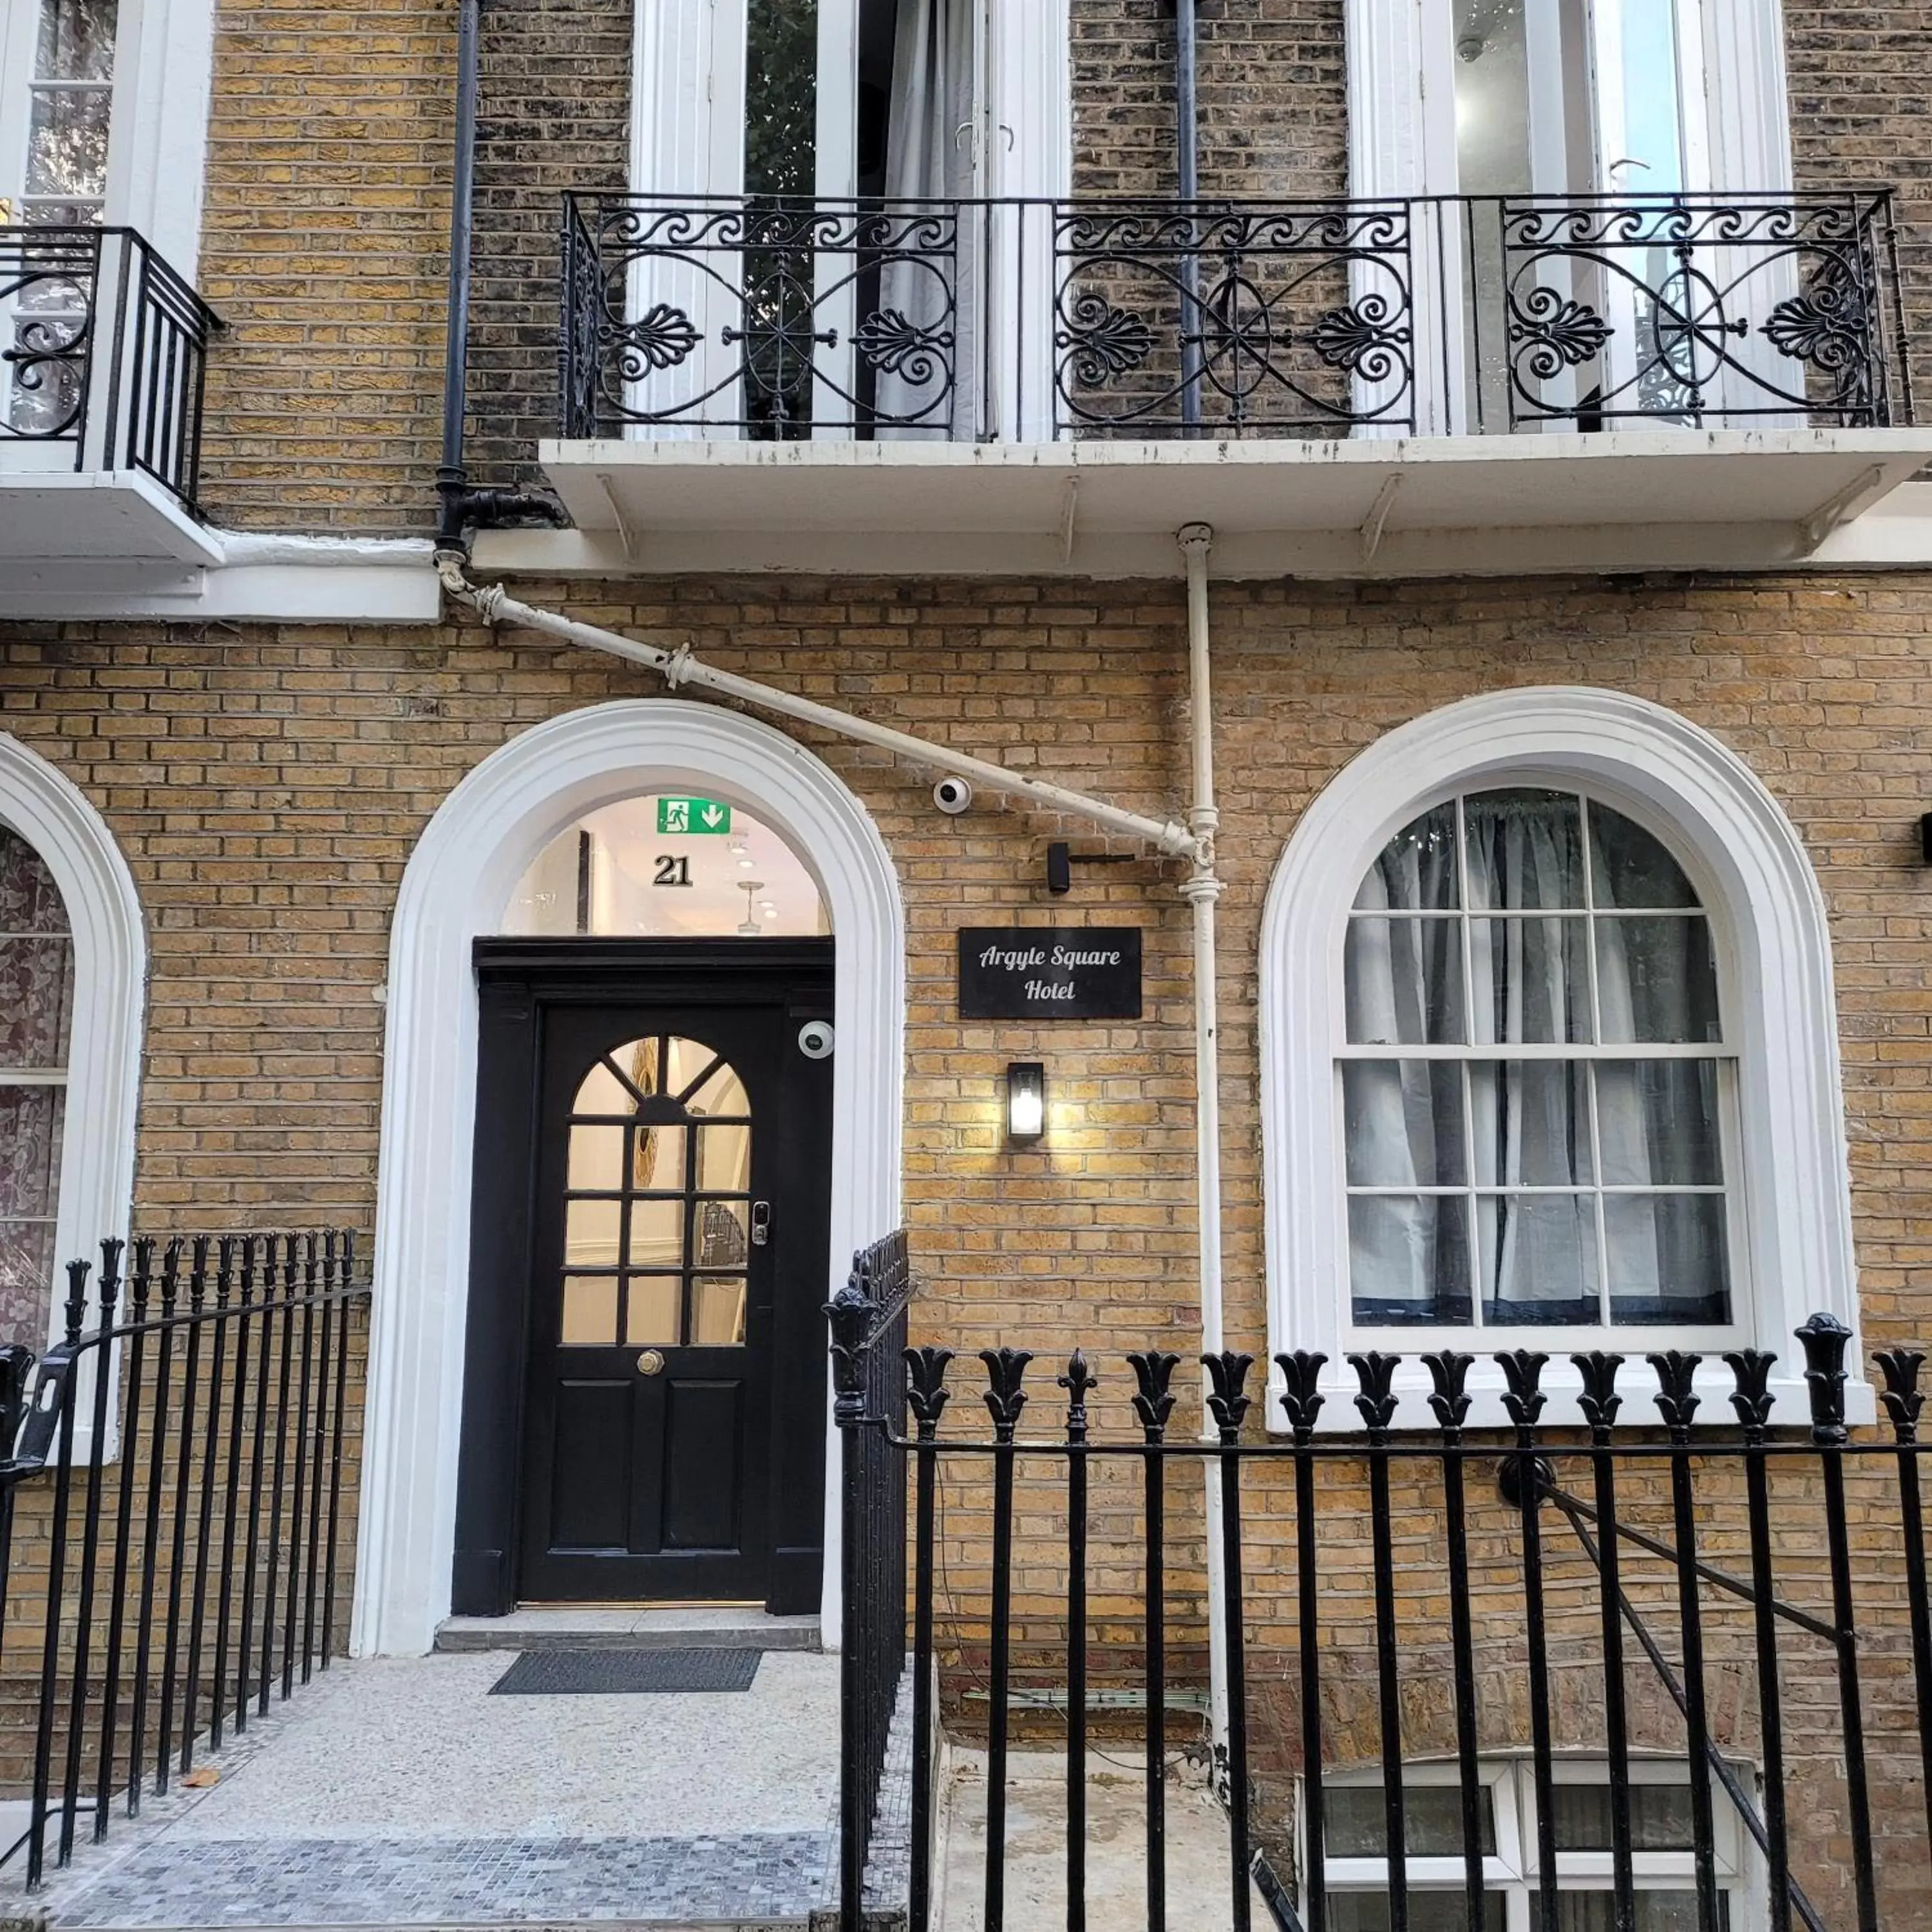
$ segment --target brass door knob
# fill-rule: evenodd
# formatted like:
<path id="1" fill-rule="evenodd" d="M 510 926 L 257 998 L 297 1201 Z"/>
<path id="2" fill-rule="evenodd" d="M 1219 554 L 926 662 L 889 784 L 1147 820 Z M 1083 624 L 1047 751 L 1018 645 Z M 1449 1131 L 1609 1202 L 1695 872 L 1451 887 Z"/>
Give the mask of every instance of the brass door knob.
<path id="1" fill-rule="evenodd" d="M 654 1347 L 643 1350 L 638 1358 L 636 1366 L 638 1373 L 646 1376 L 655 1376 L 662 1372 L 665 1365 L 665 1359 L 661 1351 Z"/>

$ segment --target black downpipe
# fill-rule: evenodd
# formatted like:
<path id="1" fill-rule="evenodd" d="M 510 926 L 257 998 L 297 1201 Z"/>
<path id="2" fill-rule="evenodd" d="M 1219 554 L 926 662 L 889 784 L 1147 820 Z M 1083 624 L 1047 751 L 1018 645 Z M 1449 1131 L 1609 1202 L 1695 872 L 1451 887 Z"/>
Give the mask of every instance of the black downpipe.
<path id="1" fill-rule="evenodd" d="M 1174 0 L 1178 196 L 1184 204 L 1192 204 L 1198 198 L 1198 74 L 1196 0 Z M 1184 428 L 1198 426 L 1200 418 L 1203 329 L 1199 305 L 1198 254 L 1191 248 L 1181 258 L 1181 418 Z"/>
<path id="2" fill-rule="evenodd" d="M 467 554 L 464 530 L 535 517 L 562 528 L 570 521 L 560 502 L 542 492 L 470 487 L 465 465 L 464 446 L 481 24 L 483 0 L 460 0 L 458 32 L 456 134 L 447 309 L 442 460 L 436 472 L 436 487 L 442 508 L 435 541 L 437 551 Z"/>

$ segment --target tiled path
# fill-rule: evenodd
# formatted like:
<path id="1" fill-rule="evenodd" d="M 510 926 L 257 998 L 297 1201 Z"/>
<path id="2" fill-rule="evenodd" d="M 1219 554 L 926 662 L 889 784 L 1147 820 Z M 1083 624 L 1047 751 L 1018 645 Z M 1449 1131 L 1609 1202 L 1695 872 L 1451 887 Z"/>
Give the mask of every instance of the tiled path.
<path id="1" fill-rule="evenodd" d="M 639 1927 L 802 1927 L 830 1907 L 836 1850 L 838 1660 L 814 1654 L 767 1653 L 751 1690 L 740 1694 L 493 1698 L 488 1689 L 514 1660 L 501 1652 L 338 1664 L 286 1708 L 270 1737 L 224 1760 L 220 1783 L 131 1829 L 119 1823 L 105 1851 L 86 1853 L 45 1897 L 50 1927 L 110 1932 L 110 1928 Z M 905 1766 L 899 1764 L 884 1808 L 885 1888 L 903 1894 Z"/>

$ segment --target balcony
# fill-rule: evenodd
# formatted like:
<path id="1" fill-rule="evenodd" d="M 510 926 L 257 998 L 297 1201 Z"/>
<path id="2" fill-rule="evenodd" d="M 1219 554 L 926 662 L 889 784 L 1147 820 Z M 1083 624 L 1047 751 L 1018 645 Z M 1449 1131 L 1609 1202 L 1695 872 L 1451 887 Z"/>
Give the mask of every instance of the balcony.
<path id="1" fill-rule="evenodd" d="M 220 560 L 220 545 L 202 524 L 197 505 L 204 371 L 208 339 L 220 321 L 190 286 L 136 232 L 123 228 L 0 226 L 0 590 L 40 590 L 82 577 L 95 586 L 161 583 Z"/>
<path id="2" fill-rule="evenodd" d="M 496 536 L 490 560 L 582 568 L 932 568 L 1113 574 L 1168 567 L 1172 530 L 1192 518 L 1216 526 L 1217 567 L 1256 574 L 1770 566 L 1804 558 L 1932 459 L 1932 434 L 1914 428 L 1888 195 L 1878 192 L 1800 196 L 1467 199 L 1274 202 L 761 202 L 567 196 L 562 260 L 561 434 L 539 457 L 578 526 L 566 537 Z"/>

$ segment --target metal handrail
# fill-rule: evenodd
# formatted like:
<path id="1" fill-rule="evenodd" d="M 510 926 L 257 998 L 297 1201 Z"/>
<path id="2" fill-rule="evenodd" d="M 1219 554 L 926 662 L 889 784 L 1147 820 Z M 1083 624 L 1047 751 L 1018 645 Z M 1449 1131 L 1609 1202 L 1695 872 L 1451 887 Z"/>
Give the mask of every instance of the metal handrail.
<path id="1" fill-rule="evenodd" d="M 224 326 L 218 314 L 142 235 L 130 227 L 0 225 L 0 452 L 10 446 L 72 446 L 76 472 L 136 470 L 160 484 L 190 512 L 198 514 L 206 362 L 211 338 Z"/>
<path id="2" fill-rule="evenodd" d="M 560 384 L 566 437 L 651 434 L 1024 441 L 1072 436 L 1308 436 L 1607 430 L 1624 424 L 1866 428 L 1910 423 L 1913 412 L 1890 189 L 1881 187 L 1815 193 L 1346 198 L 808 199 L 567 193 L 563 199 Z"/>

